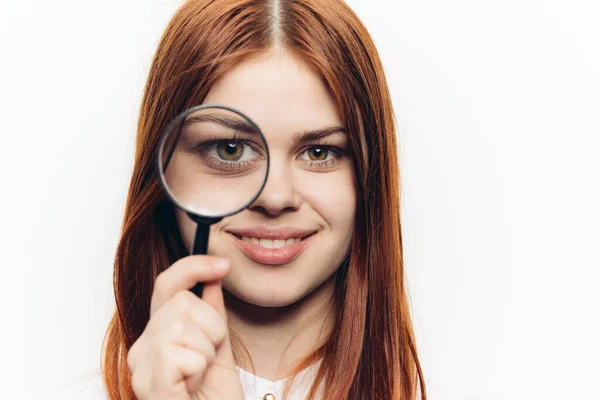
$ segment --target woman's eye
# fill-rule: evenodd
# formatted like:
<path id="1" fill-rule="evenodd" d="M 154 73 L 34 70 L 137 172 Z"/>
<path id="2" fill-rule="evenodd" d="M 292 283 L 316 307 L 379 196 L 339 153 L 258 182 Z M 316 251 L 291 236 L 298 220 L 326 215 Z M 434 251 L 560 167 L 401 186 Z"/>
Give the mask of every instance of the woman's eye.
<path id="1" fill-rule="evenodd" d="M 209 158 L 213 158 L 214 162 L 225 164 L 240 164 L 255 161 L 260 155 L 253 149 L 251 145 L 238 141 L 222 141 L 220 142 L 214 143 L 208 146 L 207 150 Z"/>
<path id="2" fill-rule="evenodd" d="M 237 161 L 241 158 L 244 153 L 244 145 L 239 143 L 227 142 L 229 143 L 222 143 L 217 145 L 217 153 L 219 157 L 223 160 L 228 161 Z"/>
<path id="3" fill-rule="evenodd" d="M 321 166 L 319 167 L 329 166 L 334 163 L 341 157 L 342 151 L 326 146 L 314 146 L 308 148 L 301 153 L 300 159 L 305 161 L 314 166 Z"/>
<path id="4" fill-rule="evenodd" d="M 201 144 L 196 146 L 193 151 L 199 157 L 196 159 L 206 166 L 216 171 L 237 173 L 250 170 L 261 160 L 264 159 L 260 146 L 250 142 L 237 139 L 235 140 L 217 140 Z"/>
<path id="5" fill-rule="evenodd" d="M 299 158 L 301 160 L 306 163 L 308 168 L 313 169 L 326 170 L 330 170 L 334 169 L 338 163 L 344 156 L 344 150 L 332 146 L 318 145 L 314 145 L 303 150 Z"/>
<path id="6" fill-rule="evenodd" d="M 319 147 L 315 147 L 308 150 L 307 150 L 310 160 L 315 161 L 322 161 L 326 160 L 329 153 L 329 150 L 326 148 Z"/>

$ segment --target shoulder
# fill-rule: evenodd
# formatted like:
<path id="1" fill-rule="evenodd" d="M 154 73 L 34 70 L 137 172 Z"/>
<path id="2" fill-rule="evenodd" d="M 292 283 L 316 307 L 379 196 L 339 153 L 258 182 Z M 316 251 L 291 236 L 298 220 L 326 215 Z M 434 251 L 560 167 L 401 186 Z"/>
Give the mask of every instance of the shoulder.
<path id="1" fill-rule="evenodd" d="M 91 400 L 107 400 L 108 398 L 100 371 L 95 371 L 90 373 L 79 376 L 73 379 L 65 386 L 61 392 L 61 399 L 68 400 L 78 400 L 82 399 Z"/>

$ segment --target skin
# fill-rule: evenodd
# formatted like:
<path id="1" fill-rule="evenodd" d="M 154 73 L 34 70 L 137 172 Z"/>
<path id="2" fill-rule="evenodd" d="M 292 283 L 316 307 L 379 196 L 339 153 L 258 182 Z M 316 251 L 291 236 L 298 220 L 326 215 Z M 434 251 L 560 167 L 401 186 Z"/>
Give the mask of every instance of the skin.
<path id="1" fill-rule="evenodd" d="M 250 353 L 258 376 L 274 381 L 288 376 L 294 363 L 316 348 L 330 330 L 333 314 L 326 313 L 328 301 L 332 298 L 336 272 L 349 250 L 356 208 L 356 198 L 353 161 L 347 152 L 338 157 L 330 153 L 328 165 L 312 163 L 310 148 L 328 145 L 347 150 L 348 140 L 346 133 L 334 133 L 317 141 L 300 143 L 295 134 L 304 131 L 343 126 L 334 102 L 318 74 L 292 52 L 275 47 L 267 52 L 243 61 L 224 74 L 213 86 L 204 100 L 205 104 L 226 104 L 242 111 L 256 122 L 265 136 L 270 152 L 270 172 L 266 185 L 258 199 L 244 211 L 226 218 L 211 227 L 208 254 L 231 259 L 231 269 L 222 282 L 228 324 L 240 336 Z M 287 226 L 318 230 L 308 247 L 298 258 L 284 265 L 264 265 L 251 260 L 234 245 L 232 236 L 226 229 L 252 227 L 258 225 L 273 227 Z M 185 243 L 190 249 L 196 226 L 182 211 L 177 209 L 177 221 Z M 248 371 L 251 365 L 240 364 Z"/>

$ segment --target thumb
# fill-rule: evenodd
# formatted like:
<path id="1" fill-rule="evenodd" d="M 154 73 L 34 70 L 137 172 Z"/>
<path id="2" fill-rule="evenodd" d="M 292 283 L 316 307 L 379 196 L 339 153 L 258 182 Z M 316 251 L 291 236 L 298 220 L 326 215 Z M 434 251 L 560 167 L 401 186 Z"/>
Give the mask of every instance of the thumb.
<path id="1" fill-rule="evenodd" d="M 217 279 L 219 280 L 208 281 L 204 283 L 204 288 L 202 294 L 202 300 L 207 303 L 215 309 L 226 321 L 227 319 L 226 309 L 225 309 L 223 292 L 222 285 L 222 279 Z"/>
<path id="2" fill-rule="evenodd" d="M 213 281 L 205 282 L 204 288 L 202 296 L 202 300 L 214 308 L 224 320 L 227 326 L 227 318 L 226 309 L 224 303 L 224 299 L 221 279 Z M 229 369 L 233 369 L 235 364 L 230 339 L 229 330 L 228 328 L 226 338 L 216 350 L 215 358 L 212 363 Z"/>

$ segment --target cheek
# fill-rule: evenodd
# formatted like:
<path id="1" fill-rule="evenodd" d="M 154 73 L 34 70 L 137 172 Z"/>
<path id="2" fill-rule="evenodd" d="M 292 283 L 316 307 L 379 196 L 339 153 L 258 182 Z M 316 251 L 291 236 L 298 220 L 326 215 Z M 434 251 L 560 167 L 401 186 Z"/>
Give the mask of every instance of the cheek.
<path id="1" fill-rule="evenodd" d="M 301 191 L 302 196 L 317 213 L 322 217 L 332 230 L 352 230 L 356 208 L 356 194 L 353 169 L 349 168 L 344 168 L 336 171 L 325 173 L 303 172 L 298 178 L 297 190 Z"/>

